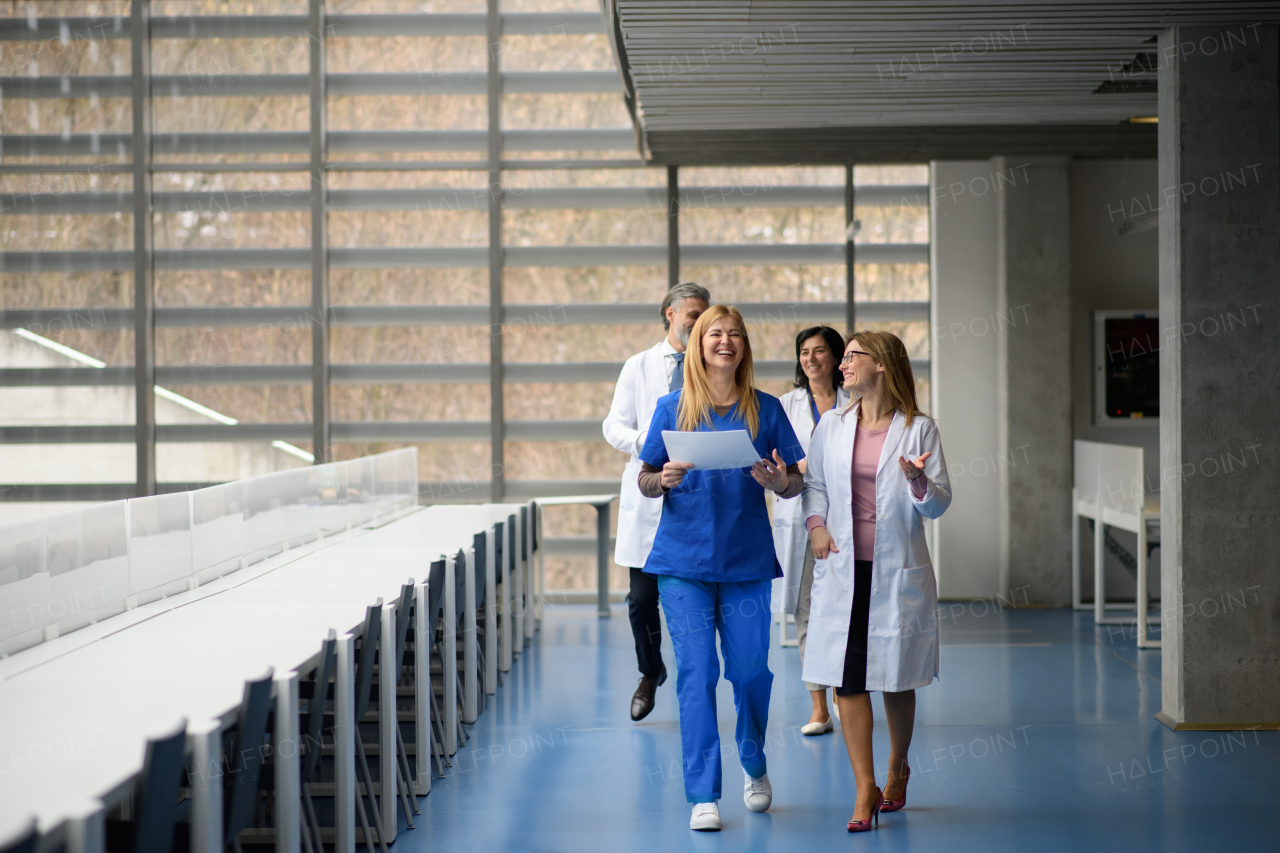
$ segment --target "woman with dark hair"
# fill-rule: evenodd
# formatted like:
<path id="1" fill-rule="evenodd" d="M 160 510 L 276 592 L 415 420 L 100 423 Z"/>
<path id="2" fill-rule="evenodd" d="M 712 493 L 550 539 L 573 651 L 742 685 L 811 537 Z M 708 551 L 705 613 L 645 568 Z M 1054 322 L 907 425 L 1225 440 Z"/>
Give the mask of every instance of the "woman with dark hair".
<path id="1" fill-rule="evenodd" d="M 937 423 L 918 410 L 913 376 L 906 348 L 898 337 L 887 332 L 865 331 L 852 334 L 841 363 L 845 387 L 855 402 L 824 415 L 811 441 L 802 502 L 815 562 L 809 629 L 812 643 L 802 671 L 806 681 L 835 685 L 842 732 L 856 780 L 857 796 L 848 832 L 869 831 L 880 814 L 904 807 L 910 770 L 906 759 L 914 728 L 915 689 L 929 685 L 938 674 L 937 589 L 923 522 L 942 516 L 952 499 Z M 872 742 L 873 718 L 869 690 L 882 692 L 890 742 L 888 774 L 884 790 L 876 787 Z"/>
<path id="2" fill-rule="evenodd" d="M 796 338 L 796 369 L 795 388 L 779 398 L 805 453 L 822 414 L 848 402 L 848 395 L 842 388 L 843 378 L 838 368 L 838 360 L 844 348 L 844 340 L 839 332 L 829 326 L 816 326 L 800 331 Z M 776 551 L 784 576 L 774 582 L 772 608 L 775 613 L 794 614 L 802 665 L 805 656 L 814 560 L 798 498 L 775 500 L 773 519 L 773 536 Z M 803 735 L 821 735 L 832 731 L 833 727 L 826 699 L 827 685 L 805 682 L 813 703 L 811 719 L 800 729 Z M 800 471 L 805 471 L 805 461 L 800 462 Z"/>

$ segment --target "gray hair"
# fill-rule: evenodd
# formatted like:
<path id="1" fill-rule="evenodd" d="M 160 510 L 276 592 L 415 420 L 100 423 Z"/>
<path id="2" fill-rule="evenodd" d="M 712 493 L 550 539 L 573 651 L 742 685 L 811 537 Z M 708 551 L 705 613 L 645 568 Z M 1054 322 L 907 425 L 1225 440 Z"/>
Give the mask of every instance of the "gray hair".
<path id="1" fill-rule="evenodd" d="M 709 291 L 704 287 L 692 282 L 683 282 L 673 286 L 669 289 L 660 306 L 660 314 L 664 327 L 664 331 L 669 331 L 670 323 L 666 315 L 667 308 L 672 308 L 678 311 L 683 300 L 687 298 L 695 298 L 703 301 L 710 305 L 711 301 Z"/>

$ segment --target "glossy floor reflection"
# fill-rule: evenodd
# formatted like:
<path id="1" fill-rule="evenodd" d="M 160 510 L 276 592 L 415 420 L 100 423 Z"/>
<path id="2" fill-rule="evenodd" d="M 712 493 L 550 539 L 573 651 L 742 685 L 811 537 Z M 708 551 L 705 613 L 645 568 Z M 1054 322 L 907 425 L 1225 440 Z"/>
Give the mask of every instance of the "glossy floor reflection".
<path id="1" fill-rule="evenodd" d="M 446 776 L 423 801 L 418 829 L 399 836 L 396 850 L 509 851 L 831 850 L 834 843 L 867 850 L 1004 851 L 1277 851 L 1276 793 L 1280 788 L 1280 733 L 1174 733 L 1151 718 L 1160 705 L 1160 652 L 1135 649 L 1132 628 L 1094 627 L 1089 613 L 995 609 L 981 601 L 943 608 L 941 680 L 918 692 L 918 717 L 911 757 L 913 775 L 905 811 L 884 816 L 878 831 L 851 836 L 843 828 L 853 808 L 853 778 L 839 733 L 809 739 L 798 734 L 810 708 L 796 649 L 772 649 L 773 688 L 768 756 L 775 803 L 767 814 L 748 814 L 741 798 L 741 773 L 734 753 L 732 693 L 724 681 L 718 694 L 725 773 L 722 833 L 691 833 L 682 785 L 674 679 L 659 690 L 656 711 L 638 725 L 628 719 L 629 700 L 638 676 L 626 612 L 618 605 L 609 620 L 598 620 L 590 606 L 549 607 L 543 629 L 515 666 Z M 880 779 L 889 744 L 878 697 L 876 748 Z"/>

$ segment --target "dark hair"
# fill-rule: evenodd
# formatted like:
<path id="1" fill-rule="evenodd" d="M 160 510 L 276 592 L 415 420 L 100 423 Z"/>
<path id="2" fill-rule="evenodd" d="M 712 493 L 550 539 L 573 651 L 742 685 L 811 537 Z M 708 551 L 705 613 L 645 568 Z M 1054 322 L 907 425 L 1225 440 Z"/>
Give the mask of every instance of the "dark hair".
<path id="1" fill-rule="evenodd" d="M 837 391 L 843 384 L 843 378 L 839 368 L 839 362 L 843 354 L 845 344 L 843 336 L 836 330 L 828 326 L 820 325 L 802 330 L 796 337 L 796 370 L 795 387 L 809 389 L 809 378 L 802 368 L 799 361 L 801 349 L 805 341 L 816 336 L 823 337 L 836 363 L 832 376 L 833 391 Z"/>

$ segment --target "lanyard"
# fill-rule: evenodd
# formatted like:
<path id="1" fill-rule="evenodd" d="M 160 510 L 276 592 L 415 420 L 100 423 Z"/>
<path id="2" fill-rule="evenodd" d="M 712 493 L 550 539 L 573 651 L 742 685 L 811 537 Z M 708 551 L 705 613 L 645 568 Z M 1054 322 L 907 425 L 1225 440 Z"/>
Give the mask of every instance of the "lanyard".
<path id="1" fill-rule="evenodd" d="M 813 396 L 811 389 L 808 389 L 807 391 L 812 413 L 815 430 L 817 425 L 820 420 L 820 414 Z"/>

